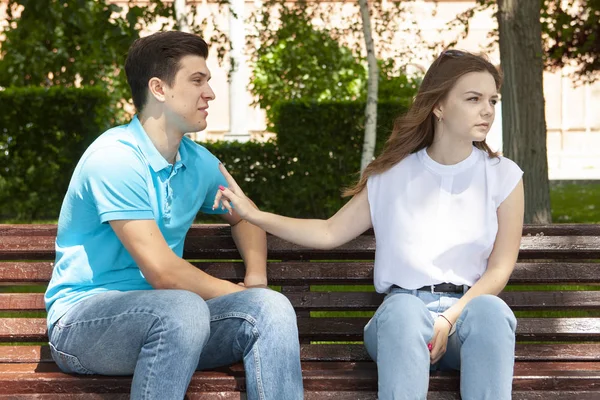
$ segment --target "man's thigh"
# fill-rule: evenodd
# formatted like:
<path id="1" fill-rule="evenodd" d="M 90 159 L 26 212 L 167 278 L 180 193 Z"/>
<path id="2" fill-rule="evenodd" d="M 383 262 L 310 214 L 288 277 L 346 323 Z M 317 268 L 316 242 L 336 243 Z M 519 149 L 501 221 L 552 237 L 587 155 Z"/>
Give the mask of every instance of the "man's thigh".
<path id="1" fill-rule="evenodd" d="M 193 293 L 179 290 L 148 290 L 126 292 L 112 291 L 96 295 L 81 302 L 68 311 L 55 325 L 51 333 L 50 342 L 52 353 L 59 366 L 69 368 L 76 373 L 94 373 L 114 375 L 129 375 L 133 374 L 141 350 L 153 330 L 166 328 L 187 319 L 189 315 L 196 316 L 200 319 L 205 318 L 208 325 L 208 310 L 203 300 Z"/>

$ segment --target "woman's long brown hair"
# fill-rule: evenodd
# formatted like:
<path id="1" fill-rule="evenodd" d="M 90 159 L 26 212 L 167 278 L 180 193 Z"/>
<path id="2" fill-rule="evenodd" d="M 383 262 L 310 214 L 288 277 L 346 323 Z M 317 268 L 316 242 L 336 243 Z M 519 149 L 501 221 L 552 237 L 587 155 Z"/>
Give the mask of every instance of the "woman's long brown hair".
<path id="1" fill-rule="evenodd" d="M 433 112 L 434 108 L 448 93 L 460 77 L 471 72 L 489 72 L 494 78 L 497 90 L 500 90 L 502 79 L 500 71 L 484 56 L 456 50 L 446 50 L 436 59 L 427 72 L 414 100 L 407 113 L 396 118 L 394 122 L 392 133 L 388 139 L 381 154 L 366 167 L 359 181 L 353 186 L 344 191 L 343 196 L 354 196 L 363 190 L 370 176 L 385 172 L 409 155 L 429 146 L 433 143 L 435 116 Z M 487 152 L 490 157 L 498 157 L 497 153 L 493 152 L 485 141 L 473 142 L 474 146 Z"/>

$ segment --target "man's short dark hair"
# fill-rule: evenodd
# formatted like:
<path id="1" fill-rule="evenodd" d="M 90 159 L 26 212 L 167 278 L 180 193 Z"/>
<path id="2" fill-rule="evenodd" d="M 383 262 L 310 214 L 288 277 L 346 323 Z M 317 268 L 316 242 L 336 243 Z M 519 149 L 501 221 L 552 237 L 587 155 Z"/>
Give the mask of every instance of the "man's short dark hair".
<path id="1" fill-rule="evenodd" d="M 175 77 L 180 68 L 180 60 L 187 55 L 197 55 L 206 59 L 208 55 L 208 45 L 202 38 L 196 35 L 179 31 L 167 31 L 153 34 L 136 40 L 130 47 L 125 64 L 125 70 L 128 82 L 131 89 L 133 102 L 139 113 L 147 102 L 148 89 L 148 82 L 152 77 L 156 77 L 166 82 L 169 86 L 173 85 Z"/>

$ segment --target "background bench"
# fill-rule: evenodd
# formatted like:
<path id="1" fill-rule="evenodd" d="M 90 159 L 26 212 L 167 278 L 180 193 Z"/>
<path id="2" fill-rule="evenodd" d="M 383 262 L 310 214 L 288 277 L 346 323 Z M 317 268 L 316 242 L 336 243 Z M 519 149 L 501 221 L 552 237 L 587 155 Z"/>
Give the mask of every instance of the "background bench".
<path id="1" fill-rule="evenodd" d="M 525 226 L 517 267 L 510 281 L 510 290 L 500 295 L 518 314 L 514 399 L 600 399 L 600 290 L 600 274 L 600 225 Z M 298 317 L 306 399 L 327 399 L 350 400 L 376 399 L 376 368 L 361 344 L 363 329 L 371 314 L 382 301 L 383 296 L 371 291 L 374 253 L 374 238 L 371 230 L 350 243 L 331 251 L 308 250 L 269 236 L 269 283 L 279 286 L 295 307 Z M 130 377 L 76 376 L 61 373 L 50 357 L 44 314 L 43 288 L 33 286 L 27 293 L 0 293 L 0 342 L 11 343 L 0 347 L 0 398 L 72 399 L 127 398 L 131 381 Z M 0 225 L 0 287 L 15 285 L 46 285 L 51 275 L 56 225 Z M 211 275 L 237 282 L 243 280 L 244 269 L 227 227 L 220 225 L 195 225 L 188 234 L 184 257 Z M 244 377 L 242 364 L 226 368 L 195 374 L 188 391 L 189 399 L 243 399 Z M 458 399 L 458 373 L 434 373 L 430 382 L 430 399 Z M 555 288 L 543 291 L 534 290 L 542 285 L 587 285 Z M 355 285 L 342 292 L 321 285 Z M 541 312 L 574 311 L 571 315 L 537 315 Z M 339 315 L 339 311 L 363 312 L 356 316 Z M 345 341 L 341 345 L 319 342 Z"/>

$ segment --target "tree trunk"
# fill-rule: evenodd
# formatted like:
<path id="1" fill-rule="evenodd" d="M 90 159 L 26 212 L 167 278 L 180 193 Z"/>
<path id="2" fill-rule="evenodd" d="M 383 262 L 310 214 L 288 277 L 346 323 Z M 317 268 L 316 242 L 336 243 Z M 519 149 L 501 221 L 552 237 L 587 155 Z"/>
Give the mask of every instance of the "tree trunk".
<path id="1" fill-rule="evenodd" d="M 498 0 L 498 10 L 499 38 L 501 62 L 504 78 L 502 93 L 503 153 L 518 164 L 524 172 L 525 202 L 525 223 L 551 223 L 551 217 L 547 158 L 545 110 L 543 90 L 543 70 L 540 13 L 541 1 L 529 0 Z"/>
<path id="2" fill-rule="evenodd" d="M 363 25 L 363 30 L 367 52 L 368 68 L 367 99 L 365 113 L 365 132 L 362 156 L 361 159 L 361 171 L 363 171 L 373 158 L 374 154 L 376 139 L 378 88 L 378 82 L 379 76 L 377 60 L 375 54 L 373 38 L 371 29 L 370 16 L 367 0 L 359 0 L 360 9 Z"/>
<path id="3" fill-rule="evenodd" d="M 187 17 L 187 13 L 186 6 L 187 0 L 174 0 L 174 5 L 177 23 L 180 31 L 185 32 L 190 32 L 190 28 L 188 24 Z"/>

